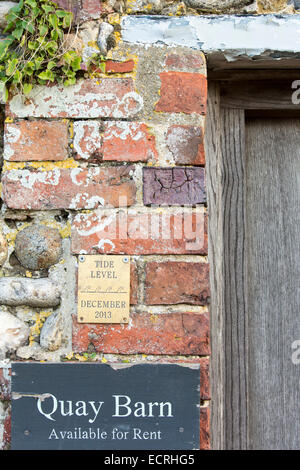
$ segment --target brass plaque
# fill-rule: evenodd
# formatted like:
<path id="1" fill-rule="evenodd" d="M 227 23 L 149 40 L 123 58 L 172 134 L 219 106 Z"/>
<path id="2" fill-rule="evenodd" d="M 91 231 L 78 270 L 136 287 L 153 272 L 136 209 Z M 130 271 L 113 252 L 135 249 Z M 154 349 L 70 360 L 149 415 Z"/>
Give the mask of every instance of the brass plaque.
<path id="1" fill-rule="evenodd" d="M 129 319 L 130 283 L 130 257 L 122 255 L 80 255 L 78 259 L 78 322 L 83 323 L 128 323 Z"/>

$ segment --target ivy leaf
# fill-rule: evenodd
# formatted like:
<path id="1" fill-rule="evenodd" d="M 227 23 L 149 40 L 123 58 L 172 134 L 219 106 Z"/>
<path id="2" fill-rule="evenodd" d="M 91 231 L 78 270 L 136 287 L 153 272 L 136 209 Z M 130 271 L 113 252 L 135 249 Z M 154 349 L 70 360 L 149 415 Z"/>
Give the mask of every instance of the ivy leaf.
<path id="1" fill-rule="evenodd" d="M 50 14 L 48 18 L 48 22 L 56 29 L 58 26 L 58 17 L 54 14 Z"/>
<path id="2" fill-rule="evenodd" d="M 2 98 L 4 103 L 6 103 L 8 99 L 9 93 L 8 94 L 8 89 L 5 84 L 3 84 L 2 93 Z"/>
<path id="3" fill-rule="evenodd" d="M 67 11 L 61 10 L 56 10 L 56 12 L 55 13 L 58 18 L 64 18 L 68 13 Z"/>
<path id="4" fill-rule="evenodd" d="M 78 56 L 74 58 L 71 63 L 71 67 L 73 71 L 77 71 L 80 70 L 81 66 L 81 58 L 82 57 Z"/>
<path id="5" fill-rule="evenodd" d="M 55 61 L 49 61 L 47 65 L 47 69 L 50 70 L 56 66 L 57 65 Z"/>
<path id="6" fill-rule="evenodd" d="M 52 70 L 46 70 L 42 72 L 38 75 L 39 78 L 43 80 L 47 80 L 53 82 L 54 80 L 54 76 L 53 72 L 50 71 Z"/>
<path id="7" fill-rule="evenodd" d="M 4 55 L 7 51 L 8 48 L 11 43 L 11 41 L 6 39 L 0 42 L 0 61 Z"/>
<path id="8" fill-rule="evenodd" d="M 68 15 L 64 16 L 62 25 L 64 29 L 65 28 L 69 28 L 71 25 L 73 18 L 73 14 L 71 12 L 67 12 L 67 14 Z"/>
<path id="9" fill-rule="evenodd" d="M 53 7 L 50 5 L 43 5 L 41 6 L 43 10 L 44 10 L 46 14 L 48 14 L 53 11 Z"/>
<path id="10" fill-rule="evenodd" d="M 23 91 L 25 95 L 28 95 L 32 89 L 32 84 L 30 83 L 24 83 L 23 87 Z"/>
<path id="11" fill-rule="evenodd" d="M 6 75 L 9 76 L 13 75 L 15 71 L 16 67 L 18 63 L 18 61 L 15 57 L 14 59 L 9 60 L 6 69 Z"/>
<path id="12" fill-rule="evenodd" d="M 48 32 L 48 27 L 44 24 L 40 25 L 39 26 L 39 33 L 41 36 L 45 36 Z"/>
<path id="13" fill-rule="evenodd" d="M 14 30 L 13 30 L 11 34 L 18 40 L 20 40 L 23 34 L 24 28 L 22 27 L 20 27 L 18 28 Z"/>
<path id="14" fill-rule="evenodd" d="M 23 27 L 29 32 L 32 34 L 34 33 L 34 28 L 31 22 L 29 20 L 28 22 L 24 20 L 22 22 Z"/>
<path id="15" fill-rule="evenodd" d="M 25 4 L 31 6 L 33 8 L 34 8 L 38 5 L 37 4 L 35 0 L 25 0 Z"/>
<path id="16" fill-rule="evenodd" d="M 68 79 L 63 82 L 64 86 L 68 86 L 75 85 L 76 83 L 76 78 L 72 78 Z"/>
<path id="17" fill-rule="evenodd" d="M 22 73 L 20 70 L 15 70 L 13 78 L 13 83 L 17 84 L 20 83 L 21 83 L 23 74 Z"/>

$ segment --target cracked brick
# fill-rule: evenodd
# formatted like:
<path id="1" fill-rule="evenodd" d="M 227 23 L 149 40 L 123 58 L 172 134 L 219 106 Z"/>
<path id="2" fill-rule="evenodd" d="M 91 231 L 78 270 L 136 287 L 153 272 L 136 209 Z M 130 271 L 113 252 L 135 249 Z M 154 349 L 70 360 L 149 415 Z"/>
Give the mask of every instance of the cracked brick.
<path id="1" fill-rule="evenodd" d="M 143 200 L 145 205 L 157 204 L 160 205 L 194 205 L 206 202 L 204 175 L 204 168 L 143 168 Z"/>

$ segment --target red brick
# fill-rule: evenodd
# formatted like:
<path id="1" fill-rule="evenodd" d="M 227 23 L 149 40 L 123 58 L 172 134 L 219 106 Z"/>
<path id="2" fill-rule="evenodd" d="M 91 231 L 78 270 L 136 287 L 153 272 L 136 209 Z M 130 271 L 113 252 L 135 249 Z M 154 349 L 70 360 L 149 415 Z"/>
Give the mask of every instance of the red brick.
<path id="1" fill-rule="evenodd" d="M 8 450 L 10 446 L 11 438 L 11 415 L 10 408 L 6 408 L 2 422 L 0 420 L 0 425 L 1 427 L 1 423 L 3 427 L 3 432 L 2 439 L 0 442 L 0 450 Z"/>
<path id="2" fill-rule="evenodd" d="M 173 125 L 168 130 L 166 136 L 166 143 L 174 159 L 176 164 L 195 165 L 205 165 L 205 159 L 204 140 L 203 129 L 200 127 L 178 125 Z"/>
<path id="3" fill-rule="evenodd" d="M 80 1 L 68 0 L 54 0 L 54 2 L 62 8 L 73 13 L 74 20 L 75 22 L 79 21 L 85 21 L 89 19 L 95 19 L 100 18 L 102 11 L 102 0 L 84 0 Z"/>
<path id="4" fill-rule="evenodd" d="M 181 55 L 175 53 L 171 53 L 167 54 L 165 62 L 165 66 L 167 70 L 182 71 L 195 71 L 199 72 L 199 69 L 203 69 L 205 66 L 205 55 L 201 52 L 196 52 L 194 53 L 188 53 Z"/>
<path id="5" fill-rule="evenodd" d="M 133 60 L 129 60 L 124 62 L 113 61 L 108 59 L 105 63 L 105 72 L 108 73 L 128 73 L 133 72 L 135 65 Z"/>
<path id="6" fill-rule="evenodd" d="M 157 152 L 155 146 L 155 140 L 154 136 L 150 134 L 146 124 L 137 122 L 128 122 L 121 121 L 117 122 L 109 122 L 105 123 L 105 130 L 103 136 L 103 160 L 127 161 L 130 162 L 153 160 L 157 158 Z"/>
<path id="7" fill-rule="evenodd" d="M 50 160 L 54 161 L 63 160 L 68 157 L 68 123 L 60 121 L 20 121 L 13 123 L 6 123 L 4 129 L 4 159 L 12 161 L 41 161 Z"/>
<path id="8" fill-rule="evenodd" d="M 145 295 L 145 303 L 151 305 L 174 304 L 179 304 L 184 303 L 196 305 L 203 305 L 207 304 L 210 295 L 209 282 L 209 265 L 204 263 L 165 261 L 167 262 L 149 262 L 146 264 Z"/>
<path id="9" fill-rule="evenodd" d="M 73 139 L 73 145 L 75 157 L 76 160 L 102 161 L 103 157 L 102 152 L 103 152 L 102 145 L 103 138 L 102 137 L 103 125 L 101 122 L 92 120 L 80 120 L 74 122 L 73 127 L 74 138 Z"/>
<path id="10" fill-rule="evenodd" d="M 61 117 L 65 118 L 70 117 L 77 118 L 99 118 L 103 117 L 114 118 L 128 118 L 133 116 L 139 112 L 143 106 L 143 101 L 141 96 L 135 91 L 134 82 L 131 78 L 118 78 L 113 77 L 109 78 L 80 80 L 75 85 L 68 87 L 52 85 L 38 88 L 29 95 L 27 100 L 23 103 L 19 94 L 13 96 L 6 106 L 6 113 L 11 116 L 24 117 L 28 116 L 35 117 L 50 117 L 54 118 Z"/>
<path id="11" fill-rule="evenodd" d="M 177 72 L 162 72 L 160 75 L 161 82 L 160 99 L 156 105 L 155 110 L 158 111 L 172 113 L 183 113 L 190 114 L 195 113 L 202 114 L 206 114 L 207 88 L 207 80 L 205 76 L 199 73 Z"/>
<path id="12" fill-rule="evenodd" d="M 208 407 L 201 407 L 200 410 L 200 450 L 210 450 L 210 408 Z"/>
<path id="13" fill-rule="evenodd" d="M 113 324 L 78 324 L 74 316 L 73 329 L 73 350 L 77 352 L 85 352 L 91 343 L 98 352 L 116 354 L 139 354 L 141 353 L 155 355 L 165 354 L 174 355 L 206 355 L 210 353 L 209 340 L 209 324 L 208 315 L 204 314 L 182 313 L 172 313 L 155 315 L 146 313 L 132 313 L 130 317 L 130 323 L 117 325 Z"/>
<path id="14" fill-rule="evenodd" d="M 0 368 L 0 400 L 9 400 L 11 397 L 11 387 L 10 374 L 11 370 L 7 368 Z"/>
<path id="15" fill-rule="evenodd" d="M 135 201 L 136 187 L 130 175 L 132 167 L 115 167 L 80 169 L 63 169 L 55 168 L 54 170 L 46 171 L 13 170 L 5 172 L 2 178 L 2 193 L 3 199 L 9 208 L 18 209 L 46 210 L 59 209 L 91 209 L 105 205 L 119 207 L 119 197 L 124 205 L 132 205 Z"/>
<path id="16" fill-rule="evenodd" d="M 108 211 L 102 210 L 86 214 L 78 214 L 74 217 L 72 225 L 72 250 L 73 254 L 80 254 L 84 249 L 87 254 L 95 253 L 107 253 L 116 254 L 120 253 L 133 254 L 179 254 L 192 253 L 207 254 L 207 217 L 199 211 L 195 212 L 175 211 L 161 211 L 151 210 L 143 212 L 132 209 L 125 211 L 112 210 Z"/>
<path id="17" fill-rule="evenodd" d="M 115 121 L 102 123 L 98 121 L 89 120 L 85 121 L 76 121 L 74 124 L 74 150 L 76 159 L 82 159 L 92 161 L 125 161 L 130 162 L 155 160 L 157 156 L 154 136 L 150 134 L 146 124 L 138 122 Z"/>

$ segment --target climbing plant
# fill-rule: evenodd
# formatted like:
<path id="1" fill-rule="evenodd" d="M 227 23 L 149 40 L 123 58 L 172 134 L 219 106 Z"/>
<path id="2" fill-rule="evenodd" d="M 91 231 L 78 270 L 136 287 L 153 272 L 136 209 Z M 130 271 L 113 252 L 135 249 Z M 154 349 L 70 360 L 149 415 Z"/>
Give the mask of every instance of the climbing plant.
<path id="1" fill-rule="evenodd" d="M 72 43 L 70 46 L 66 33 L 71 33 L 73 14 L 60 8 L 54 3 L 48 0 L 20 0 L 20 2 L 10 10 L 6 17 L 7 25 L 4 31 L 8 35 L 0 43 L 0 81 L 4 102 L 8 97 L 9 90 L 13 87 L 26 96 L 35 84 L 48 84 L 52 82 L 58 82 L 66 86 L 74 84 L 81 68 L 82 56 L 72 48 Z"/>

